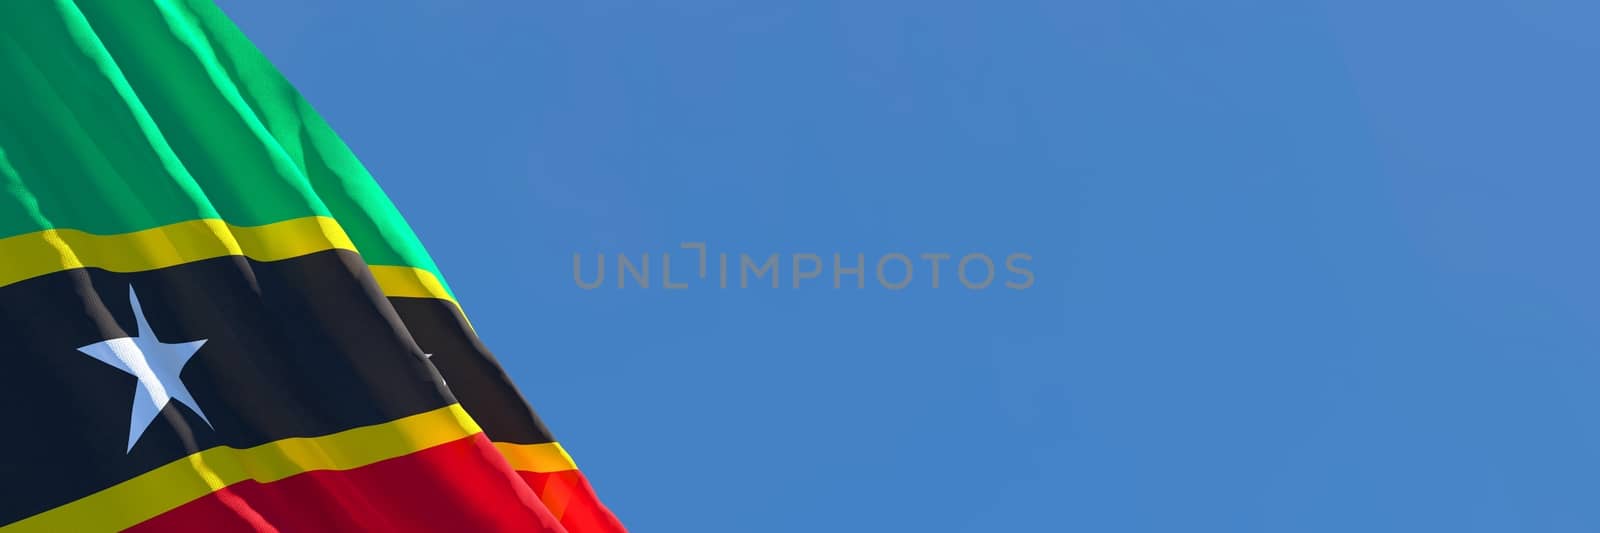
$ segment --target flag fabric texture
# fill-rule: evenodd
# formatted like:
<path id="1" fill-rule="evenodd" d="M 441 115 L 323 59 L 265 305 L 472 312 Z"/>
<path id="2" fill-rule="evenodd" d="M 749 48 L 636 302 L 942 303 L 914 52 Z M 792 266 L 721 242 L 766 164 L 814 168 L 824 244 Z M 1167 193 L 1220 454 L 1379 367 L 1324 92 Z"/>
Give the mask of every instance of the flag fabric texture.
<path id="1" fill-rule="evenodd" d="M 10 0 L 0 3 L 0 358 L 0 403 L 7 411 L 7 430 L 0 440 L 0 532 L 189 531 L 477 531 L 614 532 L 624 531 L 481 343 L 441 274 L 400 214 L 344 143 L 210 0 Z"/>

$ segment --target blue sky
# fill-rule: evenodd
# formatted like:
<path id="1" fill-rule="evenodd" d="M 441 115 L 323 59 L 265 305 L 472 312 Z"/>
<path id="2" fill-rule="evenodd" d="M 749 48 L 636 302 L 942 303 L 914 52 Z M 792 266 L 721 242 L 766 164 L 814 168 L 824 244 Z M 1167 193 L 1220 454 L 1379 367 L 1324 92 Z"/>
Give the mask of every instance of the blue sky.
<path id="1" fill-rule="evenodd" d="M 221 1 L 222 5 L 350 143 L 420 233 L 486 340 L 621 518 L 637 531 L 1262 531 L 1592 531 L 1600 527 L 1600 327 L 1600 260 L 1593 229 L 1600 226 L 1600 78 L 1596 4 L 1571 0 L 1431 2 L 1181 1 L 521 2 Z M 795 289 L 579 289 L 572 280 L 571 254 L 662 254 L 687 241 L 707 241 L 712 253 L 1030 254 L 1037 283 L 1025 290 L 965 290 L 946 271 L 941 288 L 832 290 L 827 281 Z M 689 273 L 693 255 L 678 250 L 673 271 Z"/>

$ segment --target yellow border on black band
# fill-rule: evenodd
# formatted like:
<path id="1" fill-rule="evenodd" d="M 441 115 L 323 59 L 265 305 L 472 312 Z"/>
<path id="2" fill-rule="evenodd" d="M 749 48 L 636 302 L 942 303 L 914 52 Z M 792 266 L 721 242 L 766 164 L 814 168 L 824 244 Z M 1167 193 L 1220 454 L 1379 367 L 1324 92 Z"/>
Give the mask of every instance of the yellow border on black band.
<path id="1" fill-rule="evenodd" d="M 536 444 L 522 444 L 494 442 L 494 446 L 506 459 L 513 470 L 530 472 L 547 473 L 574 470 L 578 469 L 575 462 L 559 443 L 555 442 Z"/>
<path id="2" fill-rule="evenodd" d="M 267 483 L 312 470 L 348 470 L 481 433 L 481 429 L 457 403 L 439 409 L 377 425 L 367 426 L 319 437 L 285 439 L 246 449 L 217 447 L 191 455 L 85 497 L 0 528 L 0 532 L 109 531 L 127 528 L 232 484 L 248 480 Z M 243 256 L 259 261 L 278 261 L 329 250 L 357 251 L 336 220 L 326 217 L 304 217 L 261 226 L 234 226 L 215 219 L 193 220 L 126 234 L 100 235 L 69 229 L 53 229 L 0 239 L 0 287 L 47 274 L 80 268 L 96 268 L 116 272 L 142 272 L 225 256 Z M 460 307 L 435 274 L 412 266 L 368 265 L 384 296 L 441 299 Z M 577 469 L 573 461 L 558 442 L 538 444 L 493 443 L 514 470 L 534 472 L 557 472 Z"/>
<path id="3" fill-rule="evenodd" d="M 259 226 L 236 226 L 217 219 L 191 220 L 135 232 L 110 235 L 93 234 L 73 229 L 51 229 L 0 239 L 0 287 L 47 274 L 79 268 L 97 268 L 114 272 L 137 272 L 155 270 L 223 256 L 243 256 L 259 261 L 277 261 L 329 250 L 357 251 L 349 237 L 333 218 L 312 215 Z M 373 276 L 386 296 L 432 298 L 458 303 L 448 292 L 439 278 L 429 271 L 407 266 L 370 265 Z"/>
<path id="4" fill-rule="evenodd" d="M 115 531 L 125 529 L 227 486 L 247 480 L 268 483 L 313 470 L 348 470 L 413 453 L 480 433 L 481 429 L 457 403 L 382 424 L 360 427 L 320 437 L 283 439 L 247 449 L 216 447 L 187 456 L 90 495 L 0 528 L 4 532 Z"/>
<path id="5" fill-rule="evenodd" d="M 76 531 L 113 531 L 128 528 L 233 484 L 245 481 L 268 483 L 310 471 L 325 470 L 349 470 L 409 454 L 478 434 L 482 430 L 457 403 L 441 408 L 381 424 L 366 426 L 318 437 L 284 439 L 249 448 L 216 447 L 182 458 L 93 494 L 0 528 L 5 533 Z M 576 470 L 576 465 L 559 443 L 520 444 L 496 442 L 492 444 L 514 470 L 547 473 Z"/>

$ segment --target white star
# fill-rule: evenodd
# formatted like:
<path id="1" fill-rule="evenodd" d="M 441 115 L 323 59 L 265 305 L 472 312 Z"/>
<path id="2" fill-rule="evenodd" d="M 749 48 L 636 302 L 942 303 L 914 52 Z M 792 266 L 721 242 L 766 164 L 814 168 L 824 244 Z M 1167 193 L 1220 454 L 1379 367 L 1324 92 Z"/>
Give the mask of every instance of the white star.
<path id="1" fill-rule="evenodd" d="M 187 406 L 209 425 L 210 423 L 182 382 L 179 373 L 206 341 L 205 339 L 175 344 L 162 343 L 156 337 L 146 320 L 136 294 L 130 285 L 130 299 L 137 322 L 137 336 L 111 339 L 79 348 L 81 352 L 136 377 L 138 382 L 134 394 L 127 446 L 129 452 L 142 434 L 168 402 L 174 400 Z"/>
<path id="2" fill-rule="evenodd" d="M 433 354 L 428 353 L 424 353 L 423 355 L 425 359 L 429 359 L 430 361 Z M 445 383 L 447 386 L 447 382 L 445 382 L 441 374 L 441 383 Z"/>

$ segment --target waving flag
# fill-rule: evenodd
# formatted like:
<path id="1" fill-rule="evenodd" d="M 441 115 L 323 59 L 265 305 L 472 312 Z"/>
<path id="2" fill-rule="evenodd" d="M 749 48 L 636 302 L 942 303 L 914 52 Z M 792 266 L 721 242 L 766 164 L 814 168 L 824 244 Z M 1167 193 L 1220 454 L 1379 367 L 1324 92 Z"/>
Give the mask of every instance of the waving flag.
<path id="1" fill-rule="evenodd" d="M 0 442 L 0 531 L 570 531 L 576 533 L 623 531 L 477 338 L 435 264 L 369 174 L 319 116 L 209 0 L 12 0 L 0 3 L 0 355 L 0 404 L 6 405 L 7 430 Z"/>

